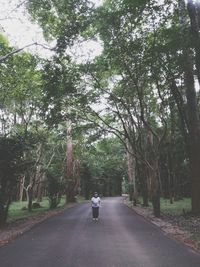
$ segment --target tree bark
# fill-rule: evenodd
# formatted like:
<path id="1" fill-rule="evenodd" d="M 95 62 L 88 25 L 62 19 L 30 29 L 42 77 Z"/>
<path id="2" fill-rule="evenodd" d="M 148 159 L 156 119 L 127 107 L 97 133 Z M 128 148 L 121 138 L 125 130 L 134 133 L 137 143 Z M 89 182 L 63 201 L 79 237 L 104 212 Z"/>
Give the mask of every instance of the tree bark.
<path id="1" fill-rule="evenodd" d="M 33 196 L 33 188 L 31 185 L 28 189 L 27 194 L 28 192 L 28 211 L 31 212 L 32 212 L 32 208 Z"/>
<path id="2" fill-rule="evenodd" d="M 43 174 L 45 173 L 41 174 L 41 177 L 39 181 L 38 182 L 37 197 L 37 202 L 42 202 L 44 187 L 45 178 L 45 174 Z"/>
<path id="3" fill-rule="evenodd" d="M 25 176 L 23 176 L 20 181 L 20 186 L 19 199 L 21 203 L 23 200 L 24 186 L 25 180 Z"/>
<path id="4" fill-rule="evenodd" d="M 149 198 L 148 191 L 147 176 L 148 176 L 147 173 L 147 166 L 143 163 L 142 162 L 140 166 L 139 164 L 138 166 L 139 162 L 137 162 L 137 174 L 138 174 L 141 185 L 141 187 L 140 185 L 143 201 L 143 207 L 148 207 L 149 205 Z"/>
<path id="5" fill-rule="evenodd" d="M 158 154 L 155 150 L 154 146 L 153 135 L 151 131 L 149 130 L 148 129 L 147 143 L 149 154 L 149 160 L 151 167 L 151 169 L 149 166 L 149 171 L 150 191 L 151 199 L 153 207 L 153 211 L 155 216 L 158 217 L 160 216 L 160 194 L 159 171 Z"/>
<path id="6" fill-rule="evenodd" d="M 71 129 L 71 125 L 72 124 L 68 123 L 67 134 L 67 140 L 66 157 L 66 194 L 66 203 L 75 202 L 74 182 L 73 171 L 73 146 Z"/>
<path id="7" fill-rule="evenodd" d="M 136 164 L 135 159 L 132 152 L 133 152 L 133 149 L 128 140 L 127 141 L 127 149 L 128 147 L 127 156 L 127 163 L 128 169 L 129 187 L 129 199 L 131 202 L 132 200 L 135 206 L 137 203 L 137 199 L 138 195 L 136 185 Z"/>
<path id="8" fill-rule="evenodd" d="M 193 53 L 192 49 L 186 46 L 183 50 L 184 73 L 184 77 L 186 92 L 187 106 L 187 110 L 189 126 L 188 132 L 189 132 L 188 144 L 189 154 L 190 171 L 192 188 L 191 189 L 192 211 L 195 214 L 200 214 L 200 166 L 199 162 L 200 156 L 200 125 L 199 112 L 197 102 L 197 98 L 195 88 L 194 72 Z M 187 27 L 187 21 L 185 11 L 185 4 L 184 0 L 179 0 L 180 22 L 182 33 L 183 42 L 185 39 L 183 30 Z"/>

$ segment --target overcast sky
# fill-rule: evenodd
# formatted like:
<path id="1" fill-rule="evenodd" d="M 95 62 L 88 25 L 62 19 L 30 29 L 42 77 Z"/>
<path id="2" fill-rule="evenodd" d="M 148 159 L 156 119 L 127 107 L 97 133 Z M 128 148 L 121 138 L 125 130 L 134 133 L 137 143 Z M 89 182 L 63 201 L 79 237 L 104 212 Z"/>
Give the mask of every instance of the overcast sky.
<path id="1" fill-rule="evenodd" d="M 47 45 L 53 47 L 55 43 L 47 44 L 43 37 L 42 30 L 38 25 L 30 21 L 30 19 L 27 13 L 24 9 L 24 5 L 23 4 L 24 0 L 0 0 L 0 31 L 8 38 L 10 46 L 22 47 L 35 42 Z M 74 49 L 73 53 L 79 61 L 83 61 L 88 59 L 89 57 L 93 57 L 101 53 L 102 49 L 101 44 L 93 41 L 89 43 L 83 43 Z M 45 57 L 52 55 L 49 51 L 38 46 L 36 46 L 26 49 L 33 53 L 38 53 L 40 56 Z M 97 7 L 104 0 L 92 0 Z"/>

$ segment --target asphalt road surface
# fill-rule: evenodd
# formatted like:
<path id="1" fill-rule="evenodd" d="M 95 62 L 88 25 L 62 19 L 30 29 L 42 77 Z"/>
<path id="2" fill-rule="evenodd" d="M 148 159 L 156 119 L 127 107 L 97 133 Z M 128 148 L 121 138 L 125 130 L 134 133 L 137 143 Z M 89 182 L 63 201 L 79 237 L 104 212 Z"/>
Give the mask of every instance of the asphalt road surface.
<path id="1" fill-rule="evenodd" d="M 14 241 L 5 246 L 0 248 L 0 267 L 101 267 L 200 267 L 200 256 L 193 252 L 185 246 L 167 236 L 158 228 L 145 220 L 123 204 L 120 198 L 107 198 L 102 201 L 102 206 L 100 212 L 100 218 L 98 222 L 92 221 L 91 214 L 90 204 L 86 203 L 81 204 L 67 210 L 63 213 L 49 219 L 33 228 Z"/>

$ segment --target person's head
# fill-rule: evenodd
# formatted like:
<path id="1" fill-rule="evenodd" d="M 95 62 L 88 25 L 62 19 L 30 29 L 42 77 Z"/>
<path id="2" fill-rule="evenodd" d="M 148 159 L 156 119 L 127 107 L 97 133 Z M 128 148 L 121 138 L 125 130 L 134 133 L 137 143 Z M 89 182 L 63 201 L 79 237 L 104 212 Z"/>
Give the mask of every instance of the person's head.
<path id="1" fill-rule="evenodd" d="M 98 197 L 98 193 L 96 192 L 94 192 L 94 197 Z"/>

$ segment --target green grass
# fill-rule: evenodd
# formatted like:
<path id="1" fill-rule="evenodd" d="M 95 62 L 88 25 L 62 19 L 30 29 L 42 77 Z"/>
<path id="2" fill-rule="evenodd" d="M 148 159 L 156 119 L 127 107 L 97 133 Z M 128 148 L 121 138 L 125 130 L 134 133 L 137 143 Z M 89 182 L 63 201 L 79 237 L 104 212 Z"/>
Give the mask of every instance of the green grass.
<path id="1" fill-rule="evenodd" d="M 27 203 L 26 201 L 20 202 L 13 202 L 10 206 L 8 216 L 8 222 L 16 221 L 17 220 L 22 219 L 39 216 L 40 215 L 48 211 L 49 209 L 49 203 L 48 198 L 43 198 L 43 201 L 39 204 L 43 207 L 37 209 L 33 209 L 32 212 L 28 212 L 28 210 L 22 210 L 22 208 L 27 207 Z M 61 202 L 58 207 L 63 207 L 65 203 L 65 198 L 63 198 L 62 197 Z"/>
<path id="2" fill-rule="evenodd" d="M 173 202 L 173 204 L 170 204 L 170 201 L 167 199 L 165 199 L 161 198 L 161 212 L 170 214 L 175 215 L 173 214 L 179 215 L 183 214 L 183 209 L 186 213 L 187 212 L 191 211 L 191 200 L 190 198 L 186 198 L 176 201 Z"/>
<path id="3" fill-rule="evenodd" d="M 40 204 L 42 207 L 43 208 L 33 209 L 32 212 L 28 212 L 28 210 L 22 210 L 22 208 L 27 207 L 27 203 L 26 201 L 20 202 L 13 202 L 10 206 L 8 216 L 8 222 L 12 222 L 20 219 L 24 219 L 38 216 L 45 213 L 45 212 L 49 211 L 49 203 L 48 198 L 43 198 L 43 200 Z M 57 208 L 57 209 L 61 208 L 65 206 L 65 197 L 64 195 L 61 199 L 61 201 Z M 84 198 L 80 196 L 78 196 L 77 199 L 77 203 L 80 203 L 84 201 Z"/>
<path id="4" fill-rule="evenodd" d="M 172 204 L 170 204 L 170 200 L 168 199 L 161 198 L 160 201 L 161 208 L 161 212 L 173 215 L 183 215 L 183 209 L 186 213 L 191 211 L 191 199 L 189 198 L 184 198 L 180 200 L 172 202 L 174 203 Z M 149 202 L 149 207 L 153 209 L 152 204 L 153 203 Z M 142 197 L 139 197 L 139 202 L 142 203 Z"/>

